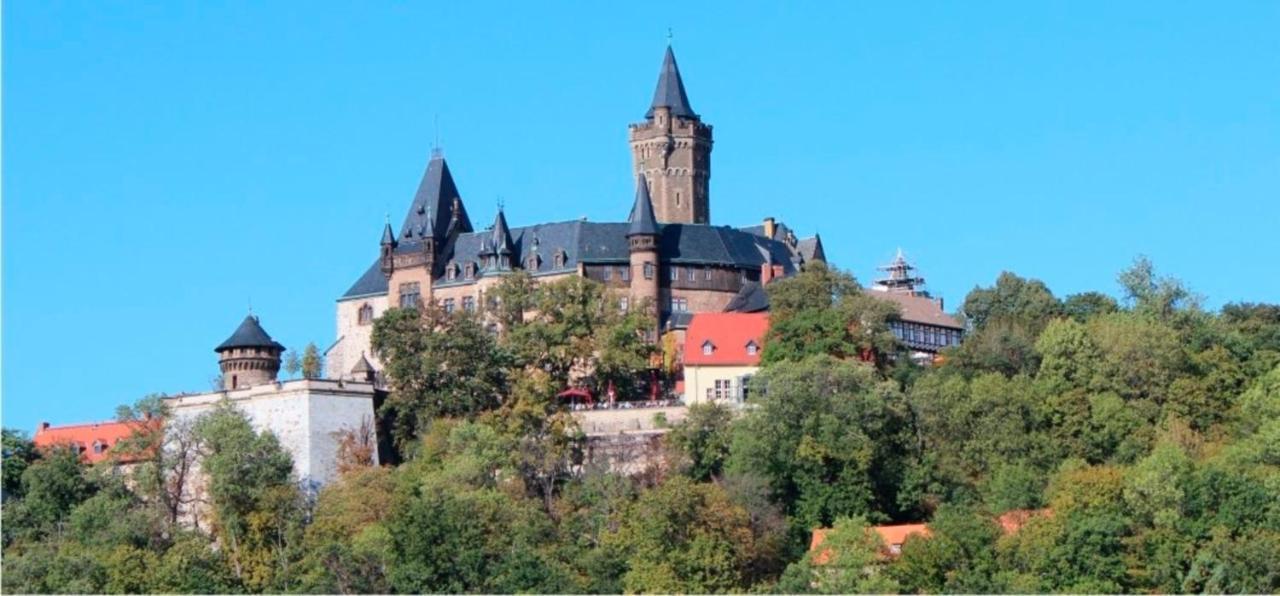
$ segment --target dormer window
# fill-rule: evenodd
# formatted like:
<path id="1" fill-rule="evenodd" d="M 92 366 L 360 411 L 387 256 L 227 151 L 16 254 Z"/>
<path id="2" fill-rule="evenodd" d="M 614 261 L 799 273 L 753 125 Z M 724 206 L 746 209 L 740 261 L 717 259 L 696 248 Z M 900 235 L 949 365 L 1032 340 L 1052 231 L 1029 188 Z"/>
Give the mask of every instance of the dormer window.
<path id="1" fill-rule="evenodd" d="M 451 262 L 446 265 L 446 280 L 450 281 L 454 281 L 457 277 L 458 273 L 458 268 L 455 262 Z"/>
<path id="2" fill-rule="evenodd" d="M 475 272 L 475 263 L 467 263 L 464 275 L 465 279 L 469 280 L 474 278 Z"/>
<path id="3" fill-rule="evenodd" d="M 709 356 L 713 354 L 715 350 L 715 346 L 710 340 L 706 340 L 702 345 L 702 351 L 703 355 Z"/>
<path id="4" fill-rule="evenodd" d="M 759 346 L 754 340 L 750 340 L 746 345 L 746 351 L 748 355 L 754 355 L 758 354 L 759 350 Z"/>
<path id="5" fill-rule="evenodd" d="M 554 255 L 554 268 L 559 269 L 565 267 L 567 254 L 562 249 L 558 249 Z"/>
<path id="6" fill-rule="evenodd" d="M 540 263 L 540 259 L 537 254 L 533 254 L 527 258 L 525 268 L 530 271 L 538 271 Z"/>
<path id="7" fill-rule="evenodd" d="M 93 454 L 101 454 L 106 451 L 107 447 L 106 443 L 100 440 L 95 440 L 93 444 Z"/>

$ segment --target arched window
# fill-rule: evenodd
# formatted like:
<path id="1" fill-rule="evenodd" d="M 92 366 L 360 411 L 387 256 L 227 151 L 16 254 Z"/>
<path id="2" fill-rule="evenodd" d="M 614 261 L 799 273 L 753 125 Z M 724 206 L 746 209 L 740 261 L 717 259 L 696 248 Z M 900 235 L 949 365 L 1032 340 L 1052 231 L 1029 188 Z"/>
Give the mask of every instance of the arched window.
<path id="1" fill-rule="evenodd" d="M 359 308 L 358 317 L 358 323 L 361 325 L 367 325 L 373 322 L 373 309 L 371 305 L 366 303 Z"/>

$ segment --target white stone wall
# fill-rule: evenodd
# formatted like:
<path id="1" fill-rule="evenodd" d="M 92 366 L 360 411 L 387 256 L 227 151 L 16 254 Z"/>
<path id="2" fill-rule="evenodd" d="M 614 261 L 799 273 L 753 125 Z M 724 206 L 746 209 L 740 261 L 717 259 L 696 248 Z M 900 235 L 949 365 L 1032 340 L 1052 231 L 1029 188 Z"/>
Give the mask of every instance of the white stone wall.
<path id="1" fill-rule="evenodd" d="M 304 485 L 317 488 L 336 478 L 336 460 L 340 433 L 347 430 L 357 431 L 363 422 L 374 423 L 373 386 L 367 383 L 304 379 L 279 383 L 273 383 L 237 390 L 171 397 L 166 399 L 173 417 L 180 419 L 197 417 L 215 407 L 222 399 L 227 399 L 247 416 L 257 431 L 270 430 L 293 457 L 296 476 Z"/>
<path id="2" fill-rule="evenodd" d="M 338 301 L 336 307 L 336 342 L 326 353 L 326 376 L 333 379 L 350 378 L 350 372 L 363 353 L 378 371 L 382 369 L 382 364 L 372 355 L 370 347 L 373 324 L 359 324 L 359 309 L 366 304 L 372 306 L 375 319 L 383 314 L 388 308 L 388 297 L 384 294 Z"/>

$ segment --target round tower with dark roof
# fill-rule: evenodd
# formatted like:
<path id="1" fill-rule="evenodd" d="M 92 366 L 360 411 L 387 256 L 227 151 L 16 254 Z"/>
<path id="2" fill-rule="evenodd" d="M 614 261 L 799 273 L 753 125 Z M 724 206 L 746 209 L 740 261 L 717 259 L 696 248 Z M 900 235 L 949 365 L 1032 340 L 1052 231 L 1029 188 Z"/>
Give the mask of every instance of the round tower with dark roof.
<path id="1" fill-rule="evenodd" d="M 231 336 L 214 350 L 219 355 L 219 363 L 223 378 L 223 389 L 237 389 L 275 382 L 281 363 L 281 355 L 284 350 L 284 346 L 273 340 L 261 326 L 257 317 L 249 314 Z"/>

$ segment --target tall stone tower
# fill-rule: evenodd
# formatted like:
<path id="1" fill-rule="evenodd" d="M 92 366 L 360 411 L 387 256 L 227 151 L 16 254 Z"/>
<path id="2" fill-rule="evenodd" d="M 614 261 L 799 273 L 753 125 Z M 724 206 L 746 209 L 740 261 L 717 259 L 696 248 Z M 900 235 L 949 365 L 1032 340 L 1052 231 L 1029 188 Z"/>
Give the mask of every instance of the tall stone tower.
<path id="1" fill-rule="evenodd" d="M 635 203 L 628 219 L 629 223 L 627 237 L 629 244 L 631 301 L 638 307 L 646 302 L 656 316 L 660 294 L 660 277 L 658 239 L 659 232 L 648 186 L 645 176 L 638 176 Z"/>
<path id="2" fill-rule="evenodd" d="M 256 316 L 248 315 L 232 335 L 214 350 L 219 356 L 219 363 L 223 378 L 223 389 L 238 389 L 275 382 L 281 363 L 281 354 L 284 350 L 284 346 L 273 340 L 260 325 Z"/>
<path id="3" fill-rule="evenodd" d="M 673 52 L 668 45 L 651 107 L 642 122 L 630 125 L 629 136 L 635 174 L 646 177 L 654 202 L 653 207 L 658 222 L 710 224 L 709 202 L 710 156 L 712 148 L 712 127 L 702 122 L 690 105 Z"/>

